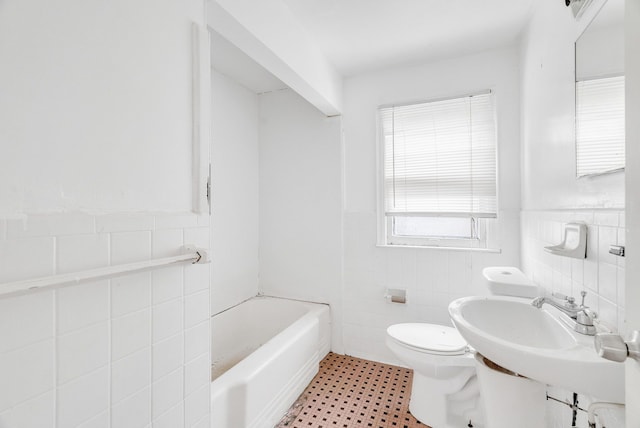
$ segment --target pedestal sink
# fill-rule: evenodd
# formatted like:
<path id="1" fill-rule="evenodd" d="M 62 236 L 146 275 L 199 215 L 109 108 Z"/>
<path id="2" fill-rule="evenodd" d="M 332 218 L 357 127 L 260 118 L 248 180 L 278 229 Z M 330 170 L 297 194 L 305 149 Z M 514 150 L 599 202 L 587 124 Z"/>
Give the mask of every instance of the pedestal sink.
<path id="1" fill-rule="evenodd" d="M 507 369 L 543 383 L 557 386 L 604 401 L 624 403 L 624 364 L 608 361 L 598 357 L 593 345 L 593 336 L 586 336 L 574 332 L 560 321 L 561 313 L 552 308 L 538 309 L 531 305 L 529 300 L 506 297 L 466 297 L 453 301 L 449 307 L 450 316 L 459 332 L 471 346 L 487 358 Z"/>

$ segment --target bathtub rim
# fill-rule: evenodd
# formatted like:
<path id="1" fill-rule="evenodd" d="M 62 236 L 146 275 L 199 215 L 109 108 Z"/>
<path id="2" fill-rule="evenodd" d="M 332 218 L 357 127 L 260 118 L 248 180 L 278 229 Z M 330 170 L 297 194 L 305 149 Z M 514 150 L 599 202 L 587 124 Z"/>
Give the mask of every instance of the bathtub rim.
<path id="1" fill-rule="evenodd" d="M 319 308 L 312 311 L 307 312 L 267 341 L 236 364 L 224 373 L 211 382 L 212 394 L 215 394 L 214 387 L 219 385 L 230 387 L 242 383 L 243 380 L 249 379 L 267 365 L 268 361 L 263 358 L 265 356 L 278 355 L 282 354 L 282 348 L 294 339 L 306 332 L 305 325 L 315 322 L 320 323 L 319 316 L 324 308 Z M 244 376 L 227 380 L 229 373 L 236 374 L 236 372 L 242 372 Z M 320 359 L 324 356 L 319 356 Z"/>

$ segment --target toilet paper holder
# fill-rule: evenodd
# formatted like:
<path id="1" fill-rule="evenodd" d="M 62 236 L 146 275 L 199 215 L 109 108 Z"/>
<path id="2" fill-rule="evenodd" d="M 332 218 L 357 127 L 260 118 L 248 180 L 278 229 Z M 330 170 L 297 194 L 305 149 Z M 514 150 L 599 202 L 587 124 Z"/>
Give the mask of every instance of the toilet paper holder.
<path id="1" fill-rule="evenodd" d="M 384 296 L 386 300 L 390 303 L 397 303 L 404 304 L 406 303 L 407 293 L 406 289 L 387 289 Z"/>

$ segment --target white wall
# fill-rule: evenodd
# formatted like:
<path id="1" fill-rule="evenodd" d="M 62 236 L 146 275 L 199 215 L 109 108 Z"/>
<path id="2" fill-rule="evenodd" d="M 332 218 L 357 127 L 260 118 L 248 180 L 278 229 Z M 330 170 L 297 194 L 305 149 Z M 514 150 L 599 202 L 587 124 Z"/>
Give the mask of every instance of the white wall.
<path id="1" fill-rule="evenodd" d="M 212 314 L 217 313 L 256 295 L 258 291 L 258 230 L 259 196 L 258 192 L 259 160 L 259 114 L 258 95 L 234 82 L 229 78 L 213 70 L 212 77 L 212 148 L 211 155 L 213 208 L 211 229 L 212 237 L 212 290 L 211 294 Z"/>
<path id="2" fill-rule="evenodd" d="M 636 189 L 640 181 L 640 119 L 640 52 L 637 46 L 637 42 L 640 38 L 640 2 L 631 0 L 625 2 L 626 10 L 625 24 L 626 56 L 626 122 L 626 159 L 627 164 L 626 185 L 628 189 L 626 200 L 627 219 L 626 227 L 628 250 L 628 268 L 626 278 L 626 307 L 635 309 L 626 313 L 627 331 L 640 330 L 640 313 L 637 309 L 640 305 L 640 257 L 640 199 L 637 192 L 630 189 Z M 626 423 L 629 427 L 640 426 L 640 390 L 638 386 L 640 382 L 640 363 L 629 359 L 626 364 L 627 373 L 626 384 L 626 396 L 627 404 Z"/>
<path id="3" fill-rule="evenodd" d="M 201 0 L 162 2 L 144 1 L 111 3 L 101 6 L 64 0 L 57 3 L 5 1 L 0 6 L 0 55 L 3 59 L 0 75 L 3 95 L 0 99 L 0 115 L 3 119 L 0 134 L 5 149 L 0 159 L 0 212 L 8 214 L 70 210 L 91 210 L 100 212 L 163 211 L 187 211 L 191 209 L 191 76 L 190 21 L 203 22 L 203 5 Z"/>
<path id="4" fill-rule="evenodd" d="M 524 37 L 521 62 L 522 76 L 522 147 L 523 152 L 522 173 L 523 186 L 522 195 L 523 210 L 591 208 L 622 208 L 624 204 L 624 174 L 620 173 L 597 177 L 576 179 L 574 119 L 575 105 L 574 70 L 574 42 L 602 3 L 596 0 L 580 21 L 575 21 L 569 9 L 561 1 L 535 2 L 534 14 Z"/>
<path id="5" fill-rule="evenodd" d="M 192 171 L 191 22 L 204 25 L 204 6 L 201 0 L 162 2 L 117 0 L 109 3 L 62 1 L 51 3 L 6 0 L 0 3 L 0 118 L 0 283 L 108 266 L 177 254 L 184 242 L 209 247 L 209 217 L 189 214 L 192 205 L 191 182 Z M 84 427 L 209 427 L 210 346 L 209 321 L 209 265 L 172 267 L 114 279 L 0 299 L 0 424 L 1 428 Z"/>
<path id="6" fill-rule="evenodd" d="M 327 118 L 292 90 L 284 90 L 260 95 L 260 289 L 264 294 L 320 302 L 330 303 L 332 307 L 333 337 L 333 351 L 341 351 L 339 329 L 341 322 L 342 222 L 341 117 Z"/>
<path id="7" fill-rule="evenodd" d="M 386 327 L 394 323 L 411 321 L 450 324 L 447 307 L 453 299 L 466 295 L 486 293 L 481 277 L 482 267 L 493 265 L 519 265 L 519 236 L 520 180 L 518 58 L 515 50 L 507 49 L 422 65 L 389 70 L 347 79 L 345 83 L 345 107 L 344 114 L 345 150 L 344 269 L 344 340 L 346 353 L 376 360 L 397 362 L 384 344 Z M 501 254 L 464 251 L 376 247 L 376 108 L 381 105 L 461 95 L 491 88 L 495 93 L 498 129 L 499 173 L 499 222 L 492 235 L 490 246 L 503 249 Z M 388 304 L 383 297 L 387 288 L 407 288 L 409 301 L 406 305 Z"/>

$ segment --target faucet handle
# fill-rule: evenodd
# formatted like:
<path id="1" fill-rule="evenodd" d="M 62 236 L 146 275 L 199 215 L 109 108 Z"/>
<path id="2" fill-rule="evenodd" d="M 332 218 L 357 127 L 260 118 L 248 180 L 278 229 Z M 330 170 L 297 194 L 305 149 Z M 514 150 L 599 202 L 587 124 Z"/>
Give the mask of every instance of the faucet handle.
<path id="1" fill-rule="evenodd" d="M 583 325 L 592 326 L 594 321 L 598 317 L 597 313 L 593 311 L 589 308 L 583 306 L 579 313 L 578 311 L 577 318 L 577 322 Z"/>
<path id="2" fill-rule="evenodd" d="M 569 306 L 573 306 L 575 303 L 575 298 L 570 296 L 568 296 L 562 293 L 556 292 L 552 292 L 552 296 L 555 298 L 566 301 L 567 302 Z"/>
<path id="3" fill-rule="evenodd" d="M 562 300 L 568 300 L 569 298 L 570 297 L 562 293 L 558 292 L 552 292 L 552 297 Z"/>
<path id="4" fill-rule="evenodd" d="M 582 298 L 581 305 L 583 307 L 585 307 L 585 299 L 587 292 L 584 290 L 583 289 L 580 293 Z"/>

